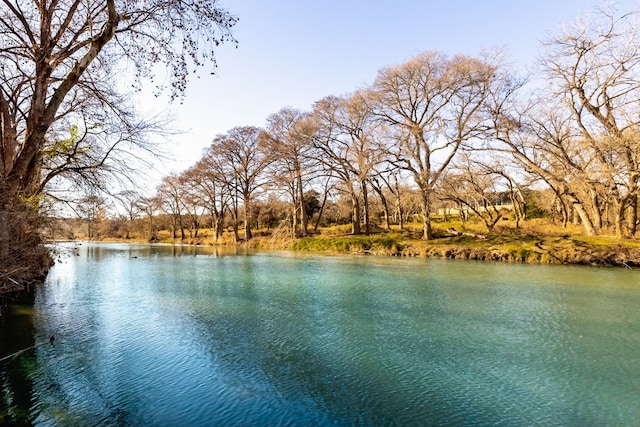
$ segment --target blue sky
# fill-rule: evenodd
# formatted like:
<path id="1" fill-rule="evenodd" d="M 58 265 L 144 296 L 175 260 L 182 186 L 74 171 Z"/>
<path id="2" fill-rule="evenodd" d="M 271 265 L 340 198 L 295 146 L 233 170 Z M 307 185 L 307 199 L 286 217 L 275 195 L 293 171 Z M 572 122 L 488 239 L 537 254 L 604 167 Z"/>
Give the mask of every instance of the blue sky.
<path id="1" fill-rule="evenodd" d="M 476 56 L 483 48 L 506 47 L 514 64 L 522 69 L 532 65 L 541 51 L 539 43 L 549 31 L 555 31 L 561 23 L 570 23 L 597 4 L 590 0 L 544 0 L 528 1 L 506 0 L 443 0 L 439 1 L 397 0 L 392 1 L 334 0 L 315 1 L 295 0 L 220 0 L 220 4 L 241 18 L 234 32 L 239 42 L 237 49 L 230 45 L 221 46 L 217 52 L 218 70 L 212 77 L 205 69 L 200 79 L 193 79 L 183 103 L 170 106 L 177 127 L 186 133 L 172 137 L 172 143 L 165 148 L 176 161 L 165 165 L 164 171 L 182 171 L 199 159 L 203 148 L 209 145 L 215 135 L 223 133 L 236 126 L 250 125 L 263 126 L 268 116 L 286 105 L 308 111 L 313 102 L 325 96 L 348 93 L 372 83 L 379 69 L 389 65 L 401 63 L 422 51 L 437 50 L 452 55 L 459 53 Z M 629 0 L 615 3 L 622 9 L 629 9 L 636 2 Z"/>

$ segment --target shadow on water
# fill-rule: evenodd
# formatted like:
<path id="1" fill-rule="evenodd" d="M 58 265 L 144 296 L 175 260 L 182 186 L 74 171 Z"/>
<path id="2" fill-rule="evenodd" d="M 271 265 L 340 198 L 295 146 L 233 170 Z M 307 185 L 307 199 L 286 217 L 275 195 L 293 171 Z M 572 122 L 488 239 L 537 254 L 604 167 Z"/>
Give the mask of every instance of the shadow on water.
<path id="1" fill-rule="evenodd" d="M 0 359 L 4 359 L 0 363 L 0 424 L 23 425 L 29 425 L 30 412 L 27 408 L 31 407 L 33 383 L 31 379 L 36 362 L 36 357 L 33 349 L 35 342 L 33 324 L 33 308 L 28 306 L 10 306 L 6 314 L 0 317 Z M 10 356 L 18 352 L 22 352 L 12 357 Z"/>

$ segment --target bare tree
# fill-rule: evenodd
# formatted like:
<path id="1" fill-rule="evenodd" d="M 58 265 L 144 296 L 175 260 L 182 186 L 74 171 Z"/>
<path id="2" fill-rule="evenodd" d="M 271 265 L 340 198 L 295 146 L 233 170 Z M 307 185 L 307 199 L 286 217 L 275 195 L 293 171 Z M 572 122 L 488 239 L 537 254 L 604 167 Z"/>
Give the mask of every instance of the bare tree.
<path id="1" fill-rule="evenodd" d="M 352 171 L 356 178 L 360 188 L 362 196 L 365 233 L 370 235 L 371 227 L 369 192 L 369 188 L 375 172 L 375 168 L 385 162 L 385 152 L 381 148 L 382 133 L 380 131 L 381 123 L 377 121 L 372 108 L 372 93 L 368 91 L 358 91 L 345 99 L 343 106 L 338 112 L 338 124 L 346 138 L 348 145 L 347 158 L 352 166 Z"/>
<path id="2" fill-rule="evenodd" d="M 200 175 L 198 170 L 194 168 L 190 168 L 179 174 L 179 183 L 182 189 L 181 204 L 185 214 L 189 221 L 189 233 L 191 238 L 198 238 L 200 227 L 206 208 L 202 202 L 202 198 L 198 187 L 202 177 Z"/>
<path id="3" fill-rule="evenodd" d="M 183 204 L 184 190 L 177 174 L 171 174 L 164 177 L 157 189 L 156 199 L 160 202 L 159 207 L 164 212 L 170 217 L 172 226 L 172 238 L 175 239 L 178 237 L 177 231 L 180 230 L 180 239 L 184 241 L 186 237 L 185 232 L 183 213 Z"/>
<path id="4" fill-rule="evenodd" d="M 512 180 L 500 166 L 487 164 L 472 158 L 468 153 L 464 153 L 455 163 L 443 178 L 440 190 L 442 200 L 454 201 L 463 211 L 470 211 L 482 220 L 488 232 L 493 232 L 497 223 L 503 218 L 506 211 L 503 205 L 507 202 L 513 203 L 514 198 L 511 192 L 514 185 Z"/>
<path id="5" fill-rule="evenodd" d="M 495 118 L 496 140 L 502 143 L 505 151 L 509 151 L 525 170 L 545 181 L 555 194 L 565 223 L 573 213 L 582 225 L 587 235 L 596 235 L 606 228 L 609 216 L 613 217 L 614 230 L 618 237 L 632 236 L 636 233 L 638 197 L 638 169 L 640 158 L 640 146 L 638 140 L 640 120 L 637 114 L 640 103 L 640 46 L 638 39 L 637 12 L 620 14 L 614 8 L 598 9 L 590 17 L 580 19 L 557 34 L 549 37 L 545 44 L 547 50 L 541 62 L 548 86 L 544 88 L 533 104 L 519 109 L 512 105 L 496 102 L 492 105 Z M 499 88 L 504 92 L 518 88 L 516 83 Z"/>
<path id="6" fill-rule="evenodd" d="M 124 238 L 129 239 L 133 230 L 134 221 L 138 218 L 141 211 L 139 203 L 142 197 L 136 190 L 126 190 L 116 194 L 116 199 L 124 211 L 127 222 L 126 230 Z"/>
<path id="7" fill-rule="evenodd" d="M 210 148 L 210 154 L 224 164 L 224 169 L 232 176 L 227 176 L 227 180 L 234 190 L 234 193 L 242 198 L 243 205 L 245 240 L 252 239 L 251 222 L 251 202 L 255 192 L 267 183 L 263 172 L 273 160 L 267 149 L 265 136 L 259 128 L 248 126 L 235 128 L 226 133 L 215 137 Z M 236 196 L 234 204 L 237 210 L 238 199 Z"/>
<path id="8" fill-rule="evenodd" d="M 156 242 L 158 239 L 158 228 L 155 220 L 157 215 L 160 210 L 160 205 L 163 203 L 156 197 L 142 197 L 137 203 L 138 208 L 145 214 L 148 226 L 148 242 Z"/>
<path id="9" fill-rule="evenodd" d="M 228 208 L 230 193 L 230 189 L 224 178 L 224 170 L 222 166 L 216 158 L 212 157 L 210 150 L 206 150 L 202 159 L 191 169 L 193 174 L 193 180 L 190 182 L 193 187 L 194 194 L 199 200 L 200 205 L 209 211 L 213 233 L 214 241 L 217 242 L 222 234 L 225 213 Z"/>
<path id="10" fill-rule="evenodd" d="M 291 197 L 293 209 L 292 215 L 294 231 L 297 227 L 297 218 L 300 217 L 300 226 L 299 235 L 304 236 L 308 233 L 308 218 L 304 204 L 305 185 L 313 175 L 314 169 L 310 156 L 311 145 L 310 140 L 310 134 L 313 130 L 306 114 L 294 109 L 287 107 L 269 116 L 266 135 L 270 149 L 274 157 L 272 172 L 276 180 L 283 183 Z"/>
<path id="11" fill-rule="evenodd" d="M 423 239 L 432 239 L 431 214 L 432 195 L 440 178 L 462 146 L 480 136 L 487 127 L 485 105 L 496 79 L 499 62 L 460 56 L 449 59 L 439 52 L 425 52 L 400 65 L 388 67 L 381 70 L 373 86 L 378 98 L 377 115 L 396 128 L 396 142 L 389 147 L 390 155 L 394 157 L 394 163 L 411 174 L 421 193 L 423 222 Z"/>
<path id="12" fill-rule="evenodd" d="M 360 218 L 362 213 L 361 206 L 361 199 L 364 210 L 365 233 L 370 233 L 370 227 L 368 193 L 368 181 L 376 164 L 381 163 L 383 153 L 378 148 L 375 142 L 377 123 L 374 119 L 367 99 L 368 95 L 361 91 L 347 97 L 328 96 L 314 104 L 313 116 L 316 122 L 316 131 L 313 137 L 313 142 L 317 152 L 316 159 L 340 181 L 342 189 L 350 198 L 352 206 L 352 233 L 357 234 L 361 232 Z"/>
<path id="13" fill-rule="evenodd" d="M 557 35 L 551 36 L 545 43 L 548 50 L 542 61 L 543 68 L 551 84 L 552 94 L 563 102 L 557 106 L 567 111 L 571 121 L 570 126 L 576 135 L 569 141 L 579 153 L 563 158 L 563 163 L 574 170 L 579 170 L 582 183 L 588 183 L 592 192 L 591 197 L 593 228 L 589 233 L 596 234 L 602 227 L 601 211 L 603 203 L 612 203 L 614 211 L 615 231 L 618 237 L 635 234 L 637 221 L 638 191 L 640 156 L 640 115 L 640 28 L 638 24 L 638 12 L 621 13 L 612 7 L 598 10 L 592 16 L 580 19 Z M 625 213 L 629 217 L 625 227 Z"/>
<path id="14" fill-rule="evenodd" d="M 87 237 L 89 240 L 93 240 L 97 238 L 95 230 L 97 222 L 105 218 L 105 199 L 99 195 L 91 192 L 79 200 L 78 205 L 78 211 L 81 215 L 82 219 L 87 222 Z"/>
<path id="15" fill-rule="evenodd" d="M 233 40 L 229 32 L 237 19 L 218 7 L 216 0 L 156 0 L 152 1 L 92 0 L 70 0 L 30 2 L 19 0 L 2 0 L 0 10 L 0 174 L 0 263 L 11 258 L 11 248 L 21 244 L 37 244 L 35 221 L 27 221 L 35 217 L 43 189 L 43 180 L 62 169 L 82 171 L 90 164 L 97 168 L 103 165 L 112 148 L 128 141 L 106 133 L 110 126 L 105 127 L 99 138 L 106 142 L 105 149 L 98 149 L 96 155 L 84 156 L 85 151 L 76 150 L 79 141 L 84 141 L 92 151 L 98 139 L 84 137 L 97 129 L 94 123 L 85 119 L 103 111 L 124 129 L 135 129 L 137 120 L 122 107 L 118 84 L 111 78 L 125 69 L 118 67 L 125 64 L 135 71 L 136 86 L 151 77 L 158 63 L 169 67 L 169 90 L 173 98 L 184 92 L 192 68 L 207 64 L 215 64 L 212 51 L 222 42 Z M 70 124 L 78 124 L 77 136 Z"/>

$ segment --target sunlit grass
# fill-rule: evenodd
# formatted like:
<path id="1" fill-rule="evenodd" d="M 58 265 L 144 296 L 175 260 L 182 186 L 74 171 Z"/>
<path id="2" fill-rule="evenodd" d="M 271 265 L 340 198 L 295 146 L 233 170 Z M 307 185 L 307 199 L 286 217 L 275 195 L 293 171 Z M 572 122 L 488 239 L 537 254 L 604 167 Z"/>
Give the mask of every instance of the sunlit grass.
<path id="1" fill-rule="evenodd" d="M 305 237 L 296 240 L 292 247 L 293 250 L 301 251 L 320 252 L 355 253 L 399 254 L 402 246 L 395 237 L 380 236 L 350 235 L 348 236 L 324 237 L 320 236 L 316 237 Z"/>
<path id="2" fill-rule="evenodd" d="M 504 218 L 491 230 L 487 230 L 483 222 L 475 217 L 463 222 L 458 218 L 450 218 L 445 221 L 437 218 L 432 221 L 433 240 L 423 241 L 423 226 L 421 222 L 407 222 L 402 229 L 397 225 L 392 225 L 388 230 L 372 224 L 372 234 L 351 234 L 351 224 L 345 224 L 322 227 L 305 237 L 294 237 L 292 230 L 268 228 L 253 230 L 253 238 L 245 242 L 244 230 L 239 229 L 237 242 L 232 230 L 227 227 L 219 238 L 215 240 L 212 228 L 199 229 L 197 236 L 191 235 L 185 229 L 185 239 L 173 238 L 170 230 L 159 231 L 155 242 L 194 245 L 219 246 L 234 246 L 241 245 L 247 248 L 266 250 L 286 250 L 328 253 L 356 253 L 382 255 L 453 258 L 538 263 L 568 263 L 618 265 L 640 265 L 640 241 L 617 238 L 609 235 L 585 236 L 581 226 L 569 223 L 564 227 L 547 219 L 532 219 L 516 223 L 513 218 Z M 132 233 L 127 242 L 150 241 Z"/>

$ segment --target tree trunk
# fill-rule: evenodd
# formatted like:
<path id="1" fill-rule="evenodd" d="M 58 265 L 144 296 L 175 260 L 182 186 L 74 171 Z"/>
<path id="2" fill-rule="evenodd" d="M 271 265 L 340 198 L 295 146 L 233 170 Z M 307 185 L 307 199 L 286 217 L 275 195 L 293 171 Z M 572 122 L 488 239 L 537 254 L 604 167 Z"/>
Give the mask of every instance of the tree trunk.
<path id="1" fill-rule="evenodd" d="M 185 233 L 185 229 L 183 221 L 182 216 L 181 214 L 178 214 L 178 219 L 181 236 L 181 240 L 184 241 L 186 237 Z"/>
<path id="2" fill-rule="evenodd" d="M 305 208 L 304 197 L 303 185 L 302 181 L 301 172 L 299 169 L 299 165 L 296 165 L 297 168 L 296 173 L 296 186 L 298 190 L 298 194 L 300 213 L 300 235 L 304 237 L 308 234 L 308 222 L 307 213 Z"/>
<path id="3" fill-rule="evenodd" d="M 368 192 L 366 181 L 362 181 L 361 183 L 363 198 L 364 212 L 364 216 L 365 234 L 370 236 L 371 232 L 370 219 L 369 213 Z"/>
<path id="4" fill-rule="evenodd" d="M 616 213 L 614 218 L 615 224 L 615 228 L 616 238 L 620 239 L 624 238 L 624 229 L 625 211 L 624 207 L 626 203 L 624 201 L 621 203 L 616 203 L 617 206 L 615 208 Z"/>
<path id="5" fill-rule="evenodd" d="M 322 202 L 320 208 L 318 212 L 318 216 L 314 226 L 314 233 L 318 233 L 317 232 L 324 210 L 329 195 L 327 191 L 325 189 Z"/>
<path id="6" fill-rule="evenodd" d="M 637 195 L 633 194 L 629 194 L 621 199 L 623 200 L 616 201 L 614 206 L 615 212 L 615 225 L 616 237 L 621 238 L 625 238 L 625 231 L 626 229 L 632 238 L 635 234 L 635 224 L 637 220 L 637 212 L 636 208 L 637 204 Z"/>
<path id="7" fill-rule="evenodd" d="M 244 225 L 245 241 L 249 240 L 253 237 L 250 225 L 250 207 L 248 202 L 247 197 L 245 197 L 244 208 L 243 207 L 244 217 Z"/>
<path id="8" fill-rule="evenodd" d="M 215 215 L 212 211 L 211 213 L 211 225 L 213 238 L 215 243 L 219 242 L 218 241 L 218 231 L 219 233 L 218 226 L 217 215 Z"/>
<path id="9" fill-rule="evenodd" d="M 584 208 L 581 203 L 574 201 L 573 204 L 574 211 L 577 215 L 581 221 L 585 230 L 586 234 L 589 236 L 594 236 L 598 234 L 598 230 L 594 226 L 593 222 Z"/>
<path id="10" fill-rule="evenodd" d="M 398 223 L 400 231 L 405 229 L 405 219 L 404 214 L 401 203 L 400 202 L 400 198 L 398 197 L 396 202 L 396 209 L 398 216 Z"/>
<path id="11" fill-rule="evenodd" d="M 384 223 L 384 228 L 388 231 L 390 231 L 390 212 L 387 199 L 384 194 L 383 189 L 379 183 L 377 179 L 374 178 L 371 184 L 373 189 L 380 199 L 381 203 L 383 207 Z"/>
<path id="12" fill-rule="evenodd" d="M 294 235 L 295 234 L 298 226 L 297 223 L 298 214 L 297 214 L 299 209 L 300 209 L 301 204 L 298 203 L 297 196 L 292 206 L 292 212 L 291 210 L 292 218 L 291 227 L 293 231 Z M 302 231 L 301 229 L 300 235 L 302 235 Z"/>
<path id="13" fill-rule="evenodd" d="M 430 200 L 430 192 L 423 190 L 422 193 L 422 201 L 423 207 L 422 205 L 423 223 L 423 240 L 432 240 L 433 238 L 432 228 L 430 218 L 431 209 Z"/>
<path id="14" fill-rule="evenodd" d="M 352 234 L 361 234 L 360 219 L 360 206 L 357 197 L 353 194 L 351 195 L 352 209 Z"/>
<path id="15" fill-rule="evenodd" d="M 399 183 L 396 177 L 394 186 L 395 188 L 394 194 L 395 196 L 395 203 L 396 209 L 398 216 L 398 221 L 400 231 L 404 230 L 405 223 L 404 218 L 404 213 L 402 207 L 401 195 L 400 190 Z"/>
<path id="16" fill-rule="evenodd" d="M 234 219 L 233 225 L 234 241 L 236 243 L 240 241 L 239 234 L 239 223 L 237 217 L 237 215 Z"/>
<path id="17" fill-rule="evenodd" d="M 638 196 L 639 195 L 635 194 L 631 197 L 629 209 L 628 221 L 629 237 L 634 238 L 637 230 L 638 214 Z"/>
<path id="18" fill-rule="evenodd" d="M 603 225 L 602 218 L 602 214 L 600 208 L 600 202 L 598 198 L 597 192 L 595 190 L 591 190 L 591 194 L 592 214 L 591 219 L 592 217 L 592 223 L 593 227 L 597 230 L 601 230 Z"/>

